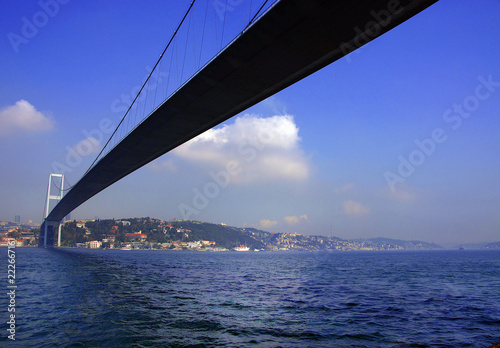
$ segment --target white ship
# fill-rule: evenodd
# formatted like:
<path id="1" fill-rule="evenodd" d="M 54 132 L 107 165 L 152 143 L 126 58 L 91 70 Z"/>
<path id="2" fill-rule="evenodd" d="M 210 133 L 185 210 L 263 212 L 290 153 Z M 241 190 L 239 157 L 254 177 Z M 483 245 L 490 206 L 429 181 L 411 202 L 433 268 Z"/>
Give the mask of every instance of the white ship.
<path id="1" fill-rule="evenodd" d="M 239 245 L 241 246 L 234 248 L 235 251 L 243 252 L 251 250 L 250 249 L 250 248 L 243 245 Z"/>

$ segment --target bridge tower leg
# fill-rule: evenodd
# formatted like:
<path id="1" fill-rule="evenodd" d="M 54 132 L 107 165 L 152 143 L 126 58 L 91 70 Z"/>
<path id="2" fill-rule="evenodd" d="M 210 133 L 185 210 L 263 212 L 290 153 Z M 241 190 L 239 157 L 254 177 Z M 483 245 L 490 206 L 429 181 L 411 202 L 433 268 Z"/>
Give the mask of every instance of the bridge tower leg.
<path id="1" fill-rule="evenodd" d="M 58 247 L 60 247 L 61 243 L 61 231 L 62 225 L 63 224 L 59 223 L 58 230 Z"/>
<path id="2" fill-rule="evenodd" d="M 48 223 L 46 220 L 44 224 L 44 247 L 48 246 L 47 245 L 47 241 L 48 229 Z"/>
<path id="3" fill-rule="evenodd" d="M 64 190 L 64 174 L 55 174 L 51 173 L 49 176 L 49 179 L 47 195 L 45 209 L 45 220 L 43 225 L 44 227 L 44 239 L 43 246 L 46 247 L 48 238 L 48 231 L 49 227 L 55 227 L 55 225 L 58 225 L 58 247 L 61 243 L 61 226 L 60 221 L 48 221 L 47 218 L 49 214 L 50 210 L 50 204 L 51 200 L 56 200 L 58 201 L 62 199 Z M 55 195 L 52 194 L 52 186 L 54 177 L 56 178 L 60 178 L 60 187 L 57 187 L 57 185 L 54 185 L 59 192 Z"/>

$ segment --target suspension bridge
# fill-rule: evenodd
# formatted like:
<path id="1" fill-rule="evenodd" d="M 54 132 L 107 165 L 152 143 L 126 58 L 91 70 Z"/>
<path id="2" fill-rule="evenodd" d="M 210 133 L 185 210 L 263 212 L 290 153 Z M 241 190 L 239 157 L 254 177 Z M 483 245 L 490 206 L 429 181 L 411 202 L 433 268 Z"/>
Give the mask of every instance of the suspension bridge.
<path id="1" fill-rule="evenodd" d="M 343 1 L 321 0 L 280 0 L 270 4 L 266 1 L 252 12 L 249 5 L 245 16 L 248 20 L 234 38 L 223 47 L 224 25 L 216 36 L 218 51 L 200 67 L 203 54 L 204 30 L 201 37 L 194 36 L 193 0 L 156 64 L 116 129 L 95 160 L 77 183 L 68 189 L 66 194 L 50 195 L 50 181 L 44 222 L 40 229 L 39 246 L 53 246 L 57 230 L 64 217 L 81 204 L 119 180 L 157 158 L 202 133 L 350 53 L 409 19 L 433 4 L 438 0 L 371 0 Z M 189 46 L 194 53 L 195 71 L 183 81 L 184 63 L 179 64 L 178 53 L 184 46 L 176 41 L 184 27 L 185 34 L 184 54 Z M 156 105 L 157 88 L 152 86 L 153 81 L 161 80 L 160 76 L 176 76 L 178 84 L 166 97 Z M 140 109 L 145 113 L 150 109 L 143 118 L 131 120 L 133 113 Z M 200 48 L 187 43 L 190 37 L 200 43 Z M 49 211 L 50 198 L 58 200 L 57 204 Z M 174 63 L 178 67 L 174 74 L 171 69 Z M 168 66 L 170 70 L 167 75 L 163 69 Z M 228 0 L 222 2 L 227 8 Z"/>

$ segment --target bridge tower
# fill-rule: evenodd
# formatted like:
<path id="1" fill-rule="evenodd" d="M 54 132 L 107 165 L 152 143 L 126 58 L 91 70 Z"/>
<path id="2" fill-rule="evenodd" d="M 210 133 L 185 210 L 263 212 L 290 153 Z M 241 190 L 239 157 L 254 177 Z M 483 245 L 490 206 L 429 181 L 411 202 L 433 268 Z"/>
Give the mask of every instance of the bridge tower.
<path id="1" fill-rule="evenodd" d="M 46 201 L 44 216 L 44 222 L 42 225 L 40 233 L 40 237 L 42 237 L 42 230 L 43 232 L 43 246 L 46 247 L 47 245 L 49 230 L 50 228 L 50 236 L 53 237 L 55 232 L 54 228 L 58 225 L 58 247 L 61 243 L 61 226 L 60 221 L 48 221 L 47 218 L 49 214 L 50 210 L 50 204 L 51 200 L 56 200 L 58 201 L 62 199 L 64 190 L 64 174 L 55 174 L 51 173 L 49 176 L 49 180 Z M 54 183 L 54 178 L 58 178 L 60 181 L 60 185 L 58 186 Z M 51 194 L 53 193 L 52 184 L 56 189 L 56 194 Z"/>

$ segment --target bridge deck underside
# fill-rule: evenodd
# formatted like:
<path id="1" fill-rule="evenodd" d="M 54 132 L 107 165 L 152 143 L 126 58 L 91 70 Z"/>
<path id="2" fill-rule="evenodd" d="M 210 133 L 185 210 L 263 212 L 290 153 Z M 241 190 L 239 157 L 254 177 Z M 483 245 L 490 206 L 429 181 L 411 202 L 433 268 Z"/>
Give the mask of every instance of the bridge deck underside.
<path id="1" fill-rule="evenodd" d="M 343 1 L 321 0 L 282 0 L 272 7 L 268 12 L 168 99 L 92 168 L 64 197 L 50 213 L 47 220 L 59 221 L 70 212 L 88 199 L 137 169 L 187 141 L 342 57 L 347 53 L 345 47 L 356 48 L 367 39 L 374 39 L 433 4 L 438 0 L 416 0 L 412 1 L 376 0 Z M 369 23 L 379 22 L 366 36 L 356 38 L 358 28 L 364 31 Z"/>

